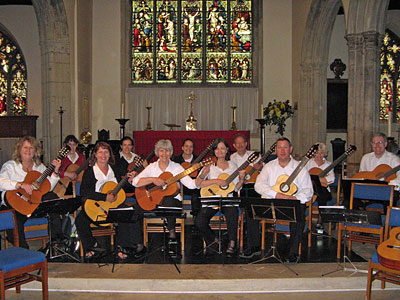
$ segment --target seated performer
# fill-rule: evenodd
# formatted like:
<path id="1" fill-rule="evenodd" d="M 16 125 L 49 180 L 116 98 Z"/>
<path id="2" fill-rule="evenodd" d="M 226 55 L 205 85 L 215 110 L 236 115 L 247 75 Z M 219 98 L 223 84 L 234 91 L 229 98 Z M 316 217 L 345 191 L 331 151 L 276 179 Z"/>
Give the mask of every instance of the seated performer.
<path id="1" fill-rule="evenodd" d="M 198 157 L 193 153 L 194 149 L 194 142 L 190 139 L 188 138 L 183 141 L 182 146 L 182 152 L 179 156 L 174 156 L 173 161 L 180 164 L 183 164 L 184 162 L 191 163 Z M 194 215 L 198 213 L 199 207 L 198 202 L 198 198 L 200 195 L 200 193 L 198 189 L 189 189 L 184 186 L 183 187 L 183 194 L 185 195 L 189 195 L 191 198 L 191 202 L 192 212 Z"/>
<path id="2" fill-rule="evenodd" d="M 151 163 L 139 174 L 133 179 L 132 184 L 136 187 L 140 187 L 152 184 L 159 186 L 165 185 L 165 181 L 158 176 L 165 172 L 169 172 L 174 176 L 184 171 L 184 169 L 181 165 L 170 160 L 173 153 L 173 147 L 170 140 L 161 139 L 156 143 L 154 152 L 159 159 L 155 162 Z M 167 196 L 162 199 L 160 205 L 166 207 L 182 207 L 181 196 L 179 193 L 175 196 Z M 170 239 L 169 244 L 177 242 L 176 239 L 176 233 L 175 229 L 176 221 L 176 217 L 167 217 L 167 223 Z M 202 180 L 198 178 L 194 180 L 188 176 L 186 176 L 179 180 L 185 186 L 190 189 L 196 189 Z"/>
<path id="3" fill-rule="evenodd" d="M 237 151 L 230 156 L 230 160 L 235 163 L 238 167 L 242 165 L 249 157 L 254 151 L 247 150 L 247 147 L 248 143 L 245 136 L 244 135 L 239 133 L 234 138 L 233 142 L 233 146 L 236 150 Z M 249 165 L 253 166 L 254 165 L 259 172 L 262 168 L 262 164 L 263 163 L 259 162 L 255 164 L 252 163 Z"/>
<path id="4" fill-rule="evenodd" d="M 365 154 L 361 159 L 360 168 L 360 172 L 366 171 L 370 172 L 380 165 L 385 164 L 392 168 L 394 168 L 400 165 L 400 158 L 393 153 L 386 150 L 387 144 L 387 136 L 383 133 L 374 133 L 372 139 L 371 144 L 373 152 Z M 395 205 L 399 198 L 400 178 L 400 170 L 396 174 L 397 177 L 389 182 L 389 184 L 395 186 L 395 190 L 393 198 L 393 204 Z M 360 201 L 356 200 L 354 204 L 354 208 L 359 208 L 361 205 Z M 345 206 L 348 207 L 349 203 L 349 199 L 345 199 Z"/>
<path id="5" fill-rule="evenodd" d="M 292 222 L 290 224 L 289 255 L 286 260 L 287 263 L 294 264 L 298 262 L 299 258 L 299 254 L 298 250 L 305 224 L 305 215 L 306 203 L 311 200 L 313 193 L 312 183 L 308 172 L 304 169 L 296 176 L 294 183 L 298 188 L 296 193 L 292 195 L 288 195 L 274 191 L 272 187 L 277 183 L 277 180 L 280 175 L 286 175 L 290 176 L 300 162 L 293 159 L 291 155 L 293 148 L 289 139 L 282 137 L 277 140 L 276 149 L 277 159 L 271 161 L 264 166 L 260 174 L 257 178 L 255 185 L 256 192 L 268 199 L 289 199 L 300 200 L 301 204 L 296 211 L 296 223 Z"/>
<path id="6" fill-rule="evenodd" d="M 213 165 L 204 167 L 198 178 L 205 180 L 200 183 L 201 188 L 207 187 L 215 184 L 221 187 L 227 186 L 227 181 L 217 178 L 224 173 L 230 175 L 237 170 L 238 166 L 233 162 L 229 160 L 230 154 L 230 149 L 228 144 L 225 139 L 221 138 L 217 140 L 216 146 L 212 150 L 213 155 L 218 159 L 215 165 Z M 205 250 L 206 255 L 211 250 L 210 248 L 218 242 L 214 234 L 209 225 L 209 221 L 217 212 L 216 207 L 204 207 L 203 205 L 195 220 L 195 224 L 204 237 L 207 246 Z M 227 206 L 222 208 L 222 211 L 226 217 L 229 242 L 226 251 L 229 256 L 234 255 L 236 251 L 237 236 L 238 218 L 238 209 L 233 206 Z M 238 192 L 241 188 L 243 184 L 245 173 L 242 169 L 237 177 L 232 181 L 235 186 L 235 191 Z M 233 192 L 227 195 L 229 197 L 233 197 Z"/>
<path id="7" fill-rule="evenodd" d="M 21 188 L 25 190 L 30 196 L 34 188 L 33 184 L 24 183 L 24 180 L 29 171 L 36 171 L 43 173 L 46 169 L 45 165 L 40 160 L 42 153 L 40 142 L 33 137 L 29 136 L 26 136 L 19 139 L 15 145 L 14 152 L 12 156 L 12 159 L 3 164 L 0 173 L 0 179 L 1 201 L 2 209 L 8 209 L 12 208 L 7 201 L 6 191 L 15 190 Z M 16 211 L 16 216 L 18 229 L 19 243 L 20 247 L 29 248 L 26 242 L 24 232 L 24 224 L 28 217 Z M 47 177 L 51 184 L 51 191 L 59 180 L 59 171 L 61 164 L 61 160 L 53 160 L 54 171 L 51 176 Z M 6 231 L 11 242 L 13 242 L 13 231 Z"/>
<path id="8" fill-rule="evenodd" d="M 319 189 L 314 189 L 314 191 L 317 196 L 316 200 L 319 206 L 325 206 L 332 198 L 330 191 L 329 184 L 334 183 L 335 177 L 333 168 L 326 176 L 319 179 L 322 185 L 319 185 Z M 327 156 L 328 152 L 326 145 L 321 142 L 317 142 L 318 150 L 314 157 L 309 160 L 305 167 L 308 171 L 314 168 L 318 168 L 324 170 L 332 164 L 324 158 Z M 321 217 L 319 216 L 317 227 L 318 230 L 323 230 L 323 227 Z"/>
<path id="9" fill-rule="evenodd" d="M 71 172 L 67 171 L 68 167 L 73 164 L 80 166 L 86 161 L 86 160 L 85 156 L 77 151 L 77 147 L 79 143 L 78 139 L 73 135 L 69 135 L 65 138 L 64 143 L 64 145 L 68 145 L 70 148 L 70 150 L 67 156 L 63 158 L 62 163 L 62 165 L 60 171 L 60 178 L 67 177 L 72 180 L 76 179 L 77 175 L 75 172 Z"/>
<path id="10" fill-rule="evenodd" d="M 104 184 L 109 181 L 117 183 L 122 179 L 117 169 L 113 167 L 114 159 L 110 145 L 105 142 L 98 142 L 94 148 L 91 159 L 90 167 L 84 172 L 81 184 L 80 191 L 81 196 L 86 199 L 105 201 L 112 203 L 117 199 L 111 192 L 107 194 L 101 193 L 101 189 Z M 127 258 L 133 248 L 137 245 L 136 253 L 140 253 L 144 250 L 138 223 L 119 223 L 117 230 L 117 240 L 118 256 L 121 260 Z M 75 224 L 85 252 L 85 257 L 88 259 L 92 258 L 99 249 L 98 243 L 92 234 L 90 226 L 93 222 L 83 209 L 77 216 Z"/>

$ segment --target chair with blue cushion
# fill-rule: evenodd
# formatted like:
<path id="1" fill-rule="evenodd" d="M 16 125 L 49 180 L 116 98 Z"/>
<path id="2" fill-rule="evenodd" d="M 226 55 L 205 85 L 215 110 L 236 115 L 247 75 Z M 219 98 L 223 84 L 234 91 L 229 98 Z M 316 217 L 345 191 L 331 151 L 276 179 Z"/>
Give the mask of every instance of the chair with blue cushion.
<path id="1" fill-rule="evenodd" d="M 368 243 L 378 245 L 384 240 L 384 226 L 371 224 L 367 225 L 350 223 L 339 223 L 338 230 L 338 237 L 337 258 L 340 258 L 341 254 L 342 232 L 348 232 L 347 239 L 349 242 L 348 251 L 351 251 L 352 242 L 357 242 Z M 393 206 L 393 191 L 394 187 L 390 185 L 386 185 L 367 183 L 359 183 L 353 182 L 351 187 L 350 204 L 350 209 L 353 209 L 353 205 L 354 199 L 362 199 L 365 201 L 378 201 L 389 206 Z M 384 219 L 384 215 L 382 215 L 382 219 Z M 384 224 L 383 220 L 382 224 Z"/>
<path id="2" fill-rule="evenodd" d="M 0 251 L 0 276 L 1 300 L 5 299 L 5 290 L 15 287 L 17 293 L 21 293 L 21 285 L 36 280 L 42 282 L 42 293 L 43 299 L 48 299 L 48 276 L 47 261 L 45 256 L 43 253 L 18 247 L 19 246 L 18 231 L 17 231 L 15 214 L 14 210 L 4 210 L 0 212 L 0 230 L 2 231 L 10 229 L 13 229 L 14 233 L 15 247 L 13 247 Z M 38 270 L 41 276 L 31 273 Z"/>
<path id="3" fill-rule="evenodd" d="M 377 280 L 381 280 L 381 288 L 384 289 L 385 287 L 385 283 L 387 282 L 400 285 L 400 269 L 396 269 L 390 268 L 384 266 L 380 263 L 379 258 L 376 251 L 369 261 L 368 279 L 367 284 L 366 298 L 367 300 L 371 299 L 371 292 L 372 282 L 377 279 Z M 386 222 L 385 231 L 385 238 L 388 238 L 391 229 L 396 227 L 400 227 L 400 207 L 388 207 Z"/>

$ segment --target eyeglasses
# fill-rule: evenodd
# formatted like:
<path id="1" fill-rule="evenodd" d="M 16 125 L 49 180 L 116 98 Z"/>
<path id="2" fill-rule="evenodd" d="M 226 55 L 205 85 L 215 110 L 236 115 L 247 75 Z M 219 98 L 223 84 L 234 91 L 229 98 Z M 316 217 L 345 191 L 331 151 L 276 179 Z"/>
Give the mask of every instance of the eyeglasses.
<path id="1" fill-rule="evenodd" d="M 384 141 L 380 141 L 376 142 L 371 142 L 372 145 L 380 145 L 384 143 Z"/>

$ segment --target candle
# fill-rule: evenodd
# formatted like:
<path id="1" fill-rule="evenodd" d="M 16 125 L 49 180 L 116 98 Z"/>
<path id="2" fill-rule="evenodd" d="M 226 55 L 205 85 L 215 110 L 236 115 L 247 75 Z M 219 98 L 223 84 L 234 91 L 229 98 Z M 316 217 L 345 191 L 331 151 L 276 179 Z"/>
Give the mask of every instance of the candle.
<path id="1" fill-rule="evenodd" d="M 236 106 L 236 98 L 234 96 L 232 106 Z"/>
<path id="2" fill-rule="evenodd" d="M 264 106 L 262 103 L 261 105 L 260 118 L 264 118 L 264 114 L 263 116 L 264 112 Z"/>
<path id="3" fill-rule="evenodd" d="M 389 110 L 388 115 L 388 137 L 391 137 L 392 131 L 391 133 L 392 119 L 392 111 Z"/>
<path id="4" fill-rule="evenodd" d="M 125 104 L 123 101 L 121 104 L 121 119 L 124 119 L 125 117 Z"/>
<path id="5" fill-rule="evenodd" d="M 151 100 L 149 98 L 147 105 L 147 107 L 151 107 Z"/>

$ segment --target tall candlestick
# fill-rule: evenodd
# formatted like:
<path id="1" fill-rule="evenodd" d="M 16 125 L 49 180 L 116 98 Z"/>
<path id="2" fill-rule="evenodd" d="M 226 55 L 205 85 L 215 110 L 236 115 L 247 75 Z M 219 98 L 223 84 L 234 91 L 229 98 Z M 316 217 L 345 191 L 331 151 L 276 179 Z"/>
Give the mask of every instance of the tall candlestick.
<path id="1" fill-rule="evenodd" d="M 123 101 L 121 104 L 121 119 L 124 119 L 125 117 L 125 104 Z"/>
<path id="2" fill-rule="evenodd" d="M 262 103 L 261 105 L 260 118 L 264 118 L 264 106 Z"/>
<path id="3" fill-rule="evenodd" d="M 392 135 L 392 111 L 389 110 L 388 115 L 388 137 L 391 137 Z"/>
<path id="4" fill-rule="evenodd" d="M 151 100 L 149 98 L 147 105 L 147 107 L 151 107 Z"/>

